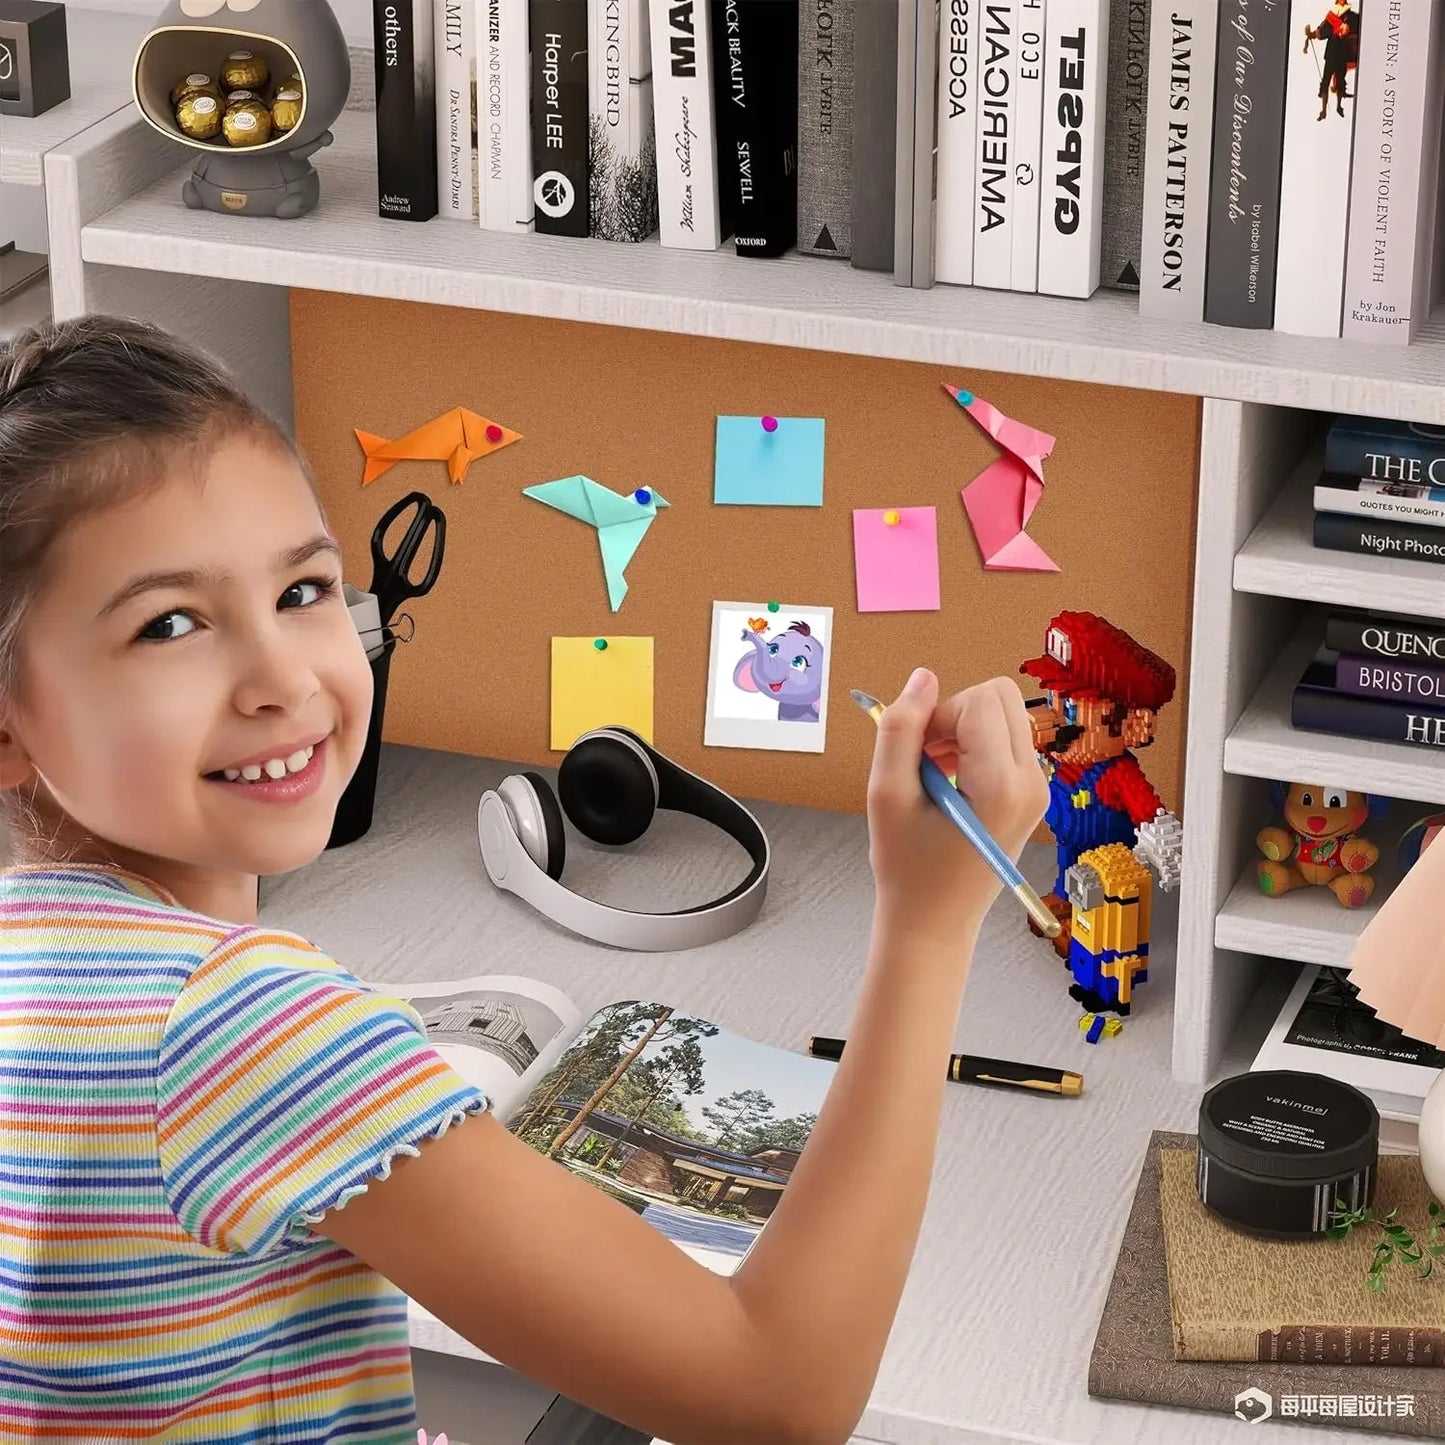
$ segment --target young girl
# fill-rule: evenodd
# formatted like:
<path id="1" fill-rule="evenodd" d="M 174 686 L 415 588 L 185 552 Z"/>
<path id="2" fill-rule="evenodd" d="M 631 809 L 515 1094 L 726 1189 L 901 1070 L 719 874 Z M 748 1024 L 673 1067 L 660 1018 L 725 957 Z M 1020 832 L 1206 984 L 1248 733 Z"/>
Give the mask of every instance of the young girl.
<path id="1" fill-rule="evenodd" d="M 418 1016 L 294 935 L 256 922 L 256 876 L 300 868 L 321 853 L 369 723 L 370 669 L 340 593 L 340 562 L 303 462 L 288 439 L 203 356 L 145 324 L 93 316 L 22 335 L 0 350 L 0 793 L 8 804 L 12 861 L 0 884 L 0 1441 L 410 1442 L 417 1432 L 403 1291 L 492 1356 L 581 1403 L 680 1445 L 846 1441 L 867 1400 L 910 1263 L 929 1186 L 944 1071 L 979 926 L 999 884 L 921 790 L 917 762 L 925 746 L 950 768 L 1000 842 L 1016 857 L 1048 801 L 1018 687 L 998 679 L 940 701 L 932 673 L 915 671 L 879 727 L 866 801 L 876 909 L 849 1045 L 807 1149 L 767 1230 L 734 1278 L 713 1276 L 623 1207 L 513 1138 L 428 1044 Z"/>

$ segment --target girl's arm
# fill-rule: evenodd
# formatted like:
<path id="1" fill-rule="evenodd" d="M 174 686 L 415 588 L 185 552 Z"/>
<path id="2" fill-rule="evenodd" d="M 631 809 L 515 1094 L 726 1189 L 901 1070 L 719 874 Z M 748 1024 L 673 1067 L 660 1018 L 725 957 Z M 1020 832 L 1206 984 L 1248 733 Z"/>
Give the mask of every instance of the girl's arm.
<path id="1" fill-rule="evenodd" d="M 925 672 L 917 692 L 906 691 L 882 719 L 869 789 L 870 855 L 879 890 L 867 964 L 847 1047 L 814 1130 L 779 1205 L 744 1264 L 731 1279 L 713 1275 L 625 1207 L 515 1139 L 492 1117 L 468 1120 L 398 1162 L 389 1175 L 312 1227 L 361 1258 L 486 1353 L 581 1404 L 679 1445 L 836 1445 L 847 1440 L 866 1404 L 912 1257 L 931 1175 L 946 1061 L 979 926 L 998 882 L 920 790 L 916 765 L 925 741 L 958 757 L 947 761 L 987 825 L 1015 857 L 1040 819 L 1047 796 L 1017 688 L 1008 680 L 985 684 L 936 707 L 936 682 Z"/>

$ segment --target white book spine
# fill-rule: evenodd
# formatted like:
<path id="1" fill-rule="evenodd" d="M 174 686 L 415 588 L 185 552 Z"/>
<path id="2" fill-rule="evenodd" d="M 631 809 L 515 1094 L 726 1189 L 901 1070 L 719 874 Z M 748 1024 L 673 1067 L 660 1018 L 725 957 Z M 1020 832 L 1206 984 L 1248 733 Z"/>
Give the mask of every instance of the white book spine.
<path id="1" fill-rule="evenodd" d="M 980 98 L 979 73 L 979 27 L 976 0 L 942 0 L 938 63 L 937 178 L 934 275 L 936 281 L 962 285 L 972 284 L 974 253 L 974 205 L 976 190 L 977 113 Z"/>
<path id="2" fill-rule="evenodd" d="M 1314 510 L 1332 513 L 1372 517 L 1422 525 L 1445 527 L 1445 502 L 1390 494 L 1380 491 L 1344 488 L 1321 484 L 1314 488 Z"/>
<path id="3" fill-rule="evenodd" d="M 1439 156 L 1442 0 L 1372 0 L 1367 24 L 1362 25 L 1354 104 L 1358 119 L 1350 186 L 1350 206 L 1341 335 L 1348 339 L 1408 345 L 1429 311 L 1435 214 L 1434 187 Z"/>
<path id="4" fill-rule="evenodd" d="M 589 233 L 604 239 L 636 242 L 656 231 L 656 153 L 654 136 L 648 0 L 588 0 L 591 218 Z"/>
<path id="5" fill-rule="evenodd" d="M 1037 290 L 1039 233 L 1041 216 L 1042 134 L 1044 84 L 1045 0 L 1018 0 L 1015 84 L 1015 134 L 1014 167 L 1015 191 L 1010 286 L 1015 291 L 1033 292 Z"/>
<path id="6" fill-rule="evenodd" d="M 1154 4 L 1151 11 L 1143 221 L 1139 307 L 1141 315 L 1182 322 L 1198 322 L 1203 316 L 1219 0 L 1173 0 Z"/>
<path id="7" fill-rule="evenodd" d="M 531 232 L 534 218 L 533 178 L 530 121 L 530 44 L 527 0 L 477 0 L 476 21 L 477 42 L 479 218 L 482 229 Z"/>
<path id="8" fill-rule="evenodd" d="M 472 149 L 472 92 L 476 47 L 472 0 L 434 0 L 434 38 L 436 86 L 435 105 L 439 216 L 473 221 L 477 218 L 475 162 Z"/>
<path id="9" fill-rule="evenodd" d="M 1041 293 L 1078 298 L 1088 298 L 1099 286 L 1101 257 L 1105 100 L 1108 47 L 1109 0 L 1049 0 L 1046 25 L 1043 161 L 1038 289 Z"/>
<path id="10" fill-rule="evenodd" d="M 1016 43 L 1016 0 L 1000 0 L 983 6 L 979 21 L 979 68 L 980 88 L 975 170 L 973 285 L 1009 290 L 1011 283 L 1012 229 L 1015 194 L 1014 175 L 1014 51 Z"/>
<path id="11" fill-rule="evenodd" d="M 657 151 L 660 242 L 667 247 L 716 251 L 721 243 L 713 95 L 711 8 L 707 0 L 653 0 L 650 9 L 652 87 Z"/>
<path id="12" fill-rule="evenodd" d="M 1344 68 L 1352 35 L 1332 36 L 1328 17 L 1322 26 L 1320 0 L 1292 0 L 1289 35 L 1303 38 L 1288 46 L 1279 230 L 1275 285 L 1274 329 L 1291 334 L 1330 337 L 1340 336 L 1351 168 L 1356 112 L 1354 70 Z M 1364 12 L 1367 0 L 1350 0 L 1350 8 L 1343 12 L 1345 31 L 1356 22 L 1347 18 Z"/>

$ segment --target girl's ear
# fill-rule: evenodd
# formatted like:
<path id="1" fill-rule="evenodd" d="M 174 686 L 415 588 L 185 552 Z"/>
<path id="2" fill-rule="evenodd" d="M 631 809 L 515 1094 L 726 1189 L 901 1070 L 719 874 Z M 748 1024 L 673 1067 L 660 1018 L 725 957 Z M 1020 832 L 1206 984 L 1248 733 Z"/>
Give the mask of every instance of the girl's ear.
<path id="1" fill-rule="evenodd" d="M 0 714 L 0 790 L 11 790 L 31 780 L 34 775 L 34 767 L 27 751 L 14 730 L 8 717 Z"/>

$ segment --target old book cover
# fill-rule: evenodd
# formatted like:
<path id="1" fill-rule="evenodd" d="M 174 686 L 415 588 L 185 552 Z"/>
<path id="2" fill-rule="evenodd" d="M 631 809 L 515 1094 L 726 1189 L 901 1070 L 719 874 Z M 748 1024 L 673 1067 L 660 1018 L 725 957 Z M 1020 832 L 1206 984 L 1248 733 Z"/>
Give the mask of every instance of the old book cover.
<path id="1" fill-rule="evenodd" d="M 1256 1362 L 1175 1360 L 1160 1199 L 1161 1149 L 1194 1150 L 1197 1138 L 1191 1134 L 1154 1131 L 1150 1138 L 1090 1357 L 1087 1388 L 1092 1397 L 1214 1412 L 1252 1422 L 1275 1416 L 1317 1424 L 1328 1415 L 1328 1426 L 1421 1438 L 1445 1439 L 1445 1377 L 1435 1371 L 1396 1365 L 1363 1366 L 1285 1361 Z"/>
<path id="2" fill-rule="evenodd" d="M 799 0 L 798 249 L 802 252 L 846 258 L 851 255 L 851 196 L 853 132 L 854 0 Z"/>
<path id="3" fill-rule="evenodd" d="M 1106 145 L 1104 155 L 1104 204 L 1101 261 L 1101 284 L 1109 289 L 1139 290 L 1145 182 L 1145 151 L 1150 75 L 1149 55 L 1150 11 L 1148 0 L 1111 0 L 1108 37 Z"/>

